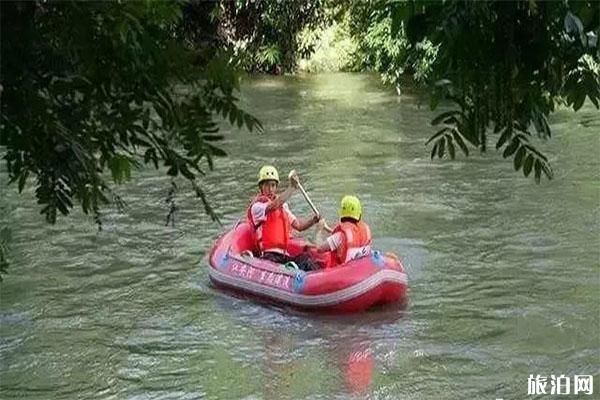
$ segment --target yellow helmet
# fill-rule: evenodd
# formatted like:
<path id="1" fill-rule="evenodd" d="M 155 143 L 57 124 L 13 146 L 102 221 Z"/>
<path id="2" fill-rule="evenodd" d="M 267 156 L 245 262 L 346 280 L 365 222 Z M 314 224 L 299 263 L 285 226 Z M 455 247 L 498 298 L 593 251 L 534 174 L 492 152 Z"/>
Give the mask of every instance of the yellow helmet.
<path id="1" fill-rule="evenodd" d="M 356 220 L 360 220 L 362 213 L 362 209 L 360 201 L 356 196 L 347 195 L 342 198 L 340 206 L 338 213 L 341 218 L 348 217 L 352 218 Z"/>
<path id="2" fill-rule="evenodd" d="M 258 177 L 258 183 L 260 186 L 260 183 L 266 180 L 273 180 L 279 183 L 279 177 L 278 172 L 275 167 L 269 165 L 265 165 L 259 170 Z"/>

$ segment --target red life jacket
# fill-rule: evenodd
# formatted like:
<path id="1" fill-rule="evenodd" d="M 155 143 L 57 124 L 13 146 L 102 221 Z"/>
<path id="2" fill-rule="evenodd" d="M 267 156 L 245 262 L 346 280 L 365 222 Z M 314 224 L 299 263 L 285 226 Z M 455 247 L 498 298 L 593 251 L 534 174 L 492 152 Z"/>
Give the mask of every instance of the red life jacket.
<path id="1" fill-rule="evenodd" d="M 336 249 L 336 258 L 337 264 L 342 264 L 359 257 L 365 256 L 371 253 L 371 234 L 369 226 L 361 220 L 356 223 L 350 222 L 342 222 L 335 227 L 333 233 L 342 232 L 342 245 Z"/>
<path id="2" fill-rule="evenodd" d="M 287 214 L 282 207 L 269 211 L 266 215 L 266 220 L 255 223 L 252 214 L 252 205 L 258 202 L 266 203 L 272 200 L 268 195 L 259 194 L 253 200 L 247 210 L 247 218 L 250 225 L 255 229 L 258 248 L 261 252 L 265 251 L 276 250 L 286 253 L 289 237 L 290 222 Z"/>

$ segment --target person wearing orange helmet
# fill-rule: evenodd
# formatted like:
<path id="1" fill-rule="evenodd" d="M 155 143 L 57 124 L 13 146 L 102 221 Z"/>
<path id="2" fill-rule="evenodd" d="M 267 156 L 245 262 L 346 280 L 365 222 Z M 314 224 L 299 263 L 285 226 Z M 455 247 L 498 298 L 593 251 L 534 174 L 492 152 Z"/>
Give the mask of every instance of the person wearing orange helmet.
<path id="1" fill-rule="evenodd" d="M 303 231 L 313 226 L 320 220 L 320 216 L 316 215 L 312 218 L 304 219 L 297 218 L 290 210 L 286 202 L 298 187 L 299 178 L 295 172 L 289 176 L 289 185 L 280 195 L 276 194 L 280 180 L 278 172 L 273 166 L 267 165 L 261 168 L 258 175 L 258 184 L 260 192 L 255 196 L 247 210 L 247 219 L 250 225 L 255 229 L 257 244 L 261 258 L 282 264 L 292 261 L 296 263 L 300 269 L 307 270 L 319 269 L 317 265 L 305 253 L 293 258 L 288 255 L 287 248 L 291 229 Z"/>

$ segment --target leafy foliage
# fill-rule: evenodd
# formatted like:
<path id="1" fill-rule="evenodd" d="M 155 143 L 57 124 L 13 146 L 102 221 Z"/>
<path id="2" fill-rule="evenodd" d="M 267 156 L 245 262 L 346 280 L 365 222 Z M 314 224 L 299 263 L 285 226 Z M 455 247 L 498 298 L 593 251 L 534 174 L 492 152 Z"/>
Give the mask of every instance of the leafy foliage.
<path id="1" fill-rule="evenodd" d="M 354 70 L 373 70 L 379 72 L 384 83 L 399 86 L 399 80 L 404 70 L 408 47 L 408 43 L 401 32 L 392 33 L 392 19 L 390 10 L 385 1 L 377 1 L 372 3 L 366 2 L 352 2 L 341 15 L 341 19 L 348 24 L 350 34 L 359 45 L 354 55 Z"/>
<path id="2" fill-rule="evenodd" d="M 433 110 L 443 101 L 451 100 L 454 110 L 442 113 L 431 122 L 440 128 L 427 143 L 433 143 L 431 157 L 455 156 L 457 147 L 467 156 L 469 145 L 487 152 L 489 137 L 494 137 L 496 147 L 507 158 L 512 158 L 516 170 L 521 170 L 527 176 L 533 171 L 538 183 L 542 172 L 549 179 L 553 173 L 546 157 L 535 148 L 529 139 L 535 134 L 542 138 L 550 138 L 551 132 L 546 118 L 558 104 L 566 104 L 577 111 L 588 98 L 597 109 L 600 101 L 600 67 L 598 62 L 599 6 L 590 1 L 539 2 L 534 0 L 475 2 L 456 0 L 437 2 L 414 0 L 376 0 L 367 2 L 348 2 L 334 1 L 327 4 L 335 9 L 336 19 L 348 22 L 350 34 L 359 45 L 355 57 L 355 70 L 369 69 L 379 71 L 384 82 L 394 85 L 399 92 L 407 75 L 429 92 Z"/>
<path id="3" fill-rule="evenodd" d="M 298 65 L 299 70 L 310 72 L 337 71 L 353 71 L 357 69 L 356 64 L 356 55 L 358 51 L 358 45 L 350 36 L 347 20 L 342 20 L 338 22 L 333 21 L 331 25 L 326 27 L 315 30 L 311 29 L 305 29 L 299 34 L 300 48 L 307 49 L 300 54 L 304 57 L 300 59 Z"/>
<path id="4" fill-rule="evenodd" d="M 335 6 L 340 10 L 335 14 L 337 19 L 349 25 L 349 33 L 356 42 L 358 48 L 354 55 L 353 70 L 373 70 L 379 72 L 383 83 L 393 85 L 400 91 L 403 75 L 410 74 L 419 83 L 426 82 L 431 71 L 431 66 L 437 54 L 437 48 L 426 37 L 422 42 L 411 43 L 407 38 L 404 24 L 400 18 L 398 11 L 405 9 L 396 7 L 387 0 L 378 0 L 367 2 L 352 2 L 348 3 L 340 2 Z"/>
<path id="5" fill-rule="evenodd" d="M 546 118 L 562 100 L 575 110 L 579 109 L 587 98 L 598 108 L 600 89 L 597 40 L 600 20 L 599 8 L 591 2 L 547 2 L 525 1 L 497 2 L 465 2 L 461 1 L 435 2 L 388 2 L 395 26 L 405 27 L 408 40 L 414 44 L 429 40 L 437 49 L 429 80 L 431 91 L 431 106 L 434 110 L 442 99 L 448 99 L 456 105 L 457 110 L 443 113 L 433 119 L 432 125 L 443 123 L 442 127 L 428 142 L 433 142 L 432 157 L 443 157 L 447 148 L 449 156 L 454 159 L 456 145 L 467 155 L 467 144 L 486 152 L 489 133 L 496 136 L 496 149 L 503 149 L 503 158 L 512 157 L 516 171 L 522 168 L 526 177 L 533 171 L 538 183 L 542 173 L 549 179 L 554 175 L 546 157 L 534 148 L 529 139 L 535 130 L 540 138 L 547 138 L 552 135 Z"/>
<path id="6" fill-rule="evenodd" d="M 232 68 L 231 54 L 214 51 L 207 57 L 199 47 L 190 48 L 182 45 L 176 34 L 181 18 L 181 4 L 169 2 L 2 2 L 1 145 L 7 148 L 5 156 L 10 183 L 16 183 L 21 192 L 29 177 L 36 178 L 36 197 L 48 222 L 56 222 L 57 211 L 66 216 L 77 201 L 85 213 L 92 213 L 100 225 L 100 207 L 111 199 L 121 201 L 111 191 L 103 171 L 110 170 L 114 183 L 126 182 L 138 166 L 149 163 L 166 166 L 168 175 L 185 177 L 191 184 L 212 217 L 216 218 L 196 180 L 213 166 L 214 158 L 226 155 L 217 144 L 224 136 L 218 135 L 218 119 L 222 118 L 241 128 L 261 129 L 260 122 L 237 106 L 238 77 Z"/>
<path id="7" fill-rule="evenodd" d="M 283 56 L 281 50 L 277 44 L 272 44 L 260 47 L 255 57 L 255 60 L 259 65 L 268 70 L 272 70 L 278 66 L 282 62 Z"/>
<path id="8" fill-rule="evenodd" d="M 260 71 L 274 73 L 295 71 L 297 65 L 297 61 L 300 56 L 305 56 L 315 50 L 309 46 L 303 47 L 301 41 L 300 34 L 303 29 L 315 29 L 323 24 L 326 19 L 326 12 L 323 0 L 308 1 L 300 0 L 272 1 L 268 0 L 241 0 L 235 1 L 219 2 L 213 13 L 218 24 L 224 42 L 235 49 L 245 69 L 252 71 Z"/>

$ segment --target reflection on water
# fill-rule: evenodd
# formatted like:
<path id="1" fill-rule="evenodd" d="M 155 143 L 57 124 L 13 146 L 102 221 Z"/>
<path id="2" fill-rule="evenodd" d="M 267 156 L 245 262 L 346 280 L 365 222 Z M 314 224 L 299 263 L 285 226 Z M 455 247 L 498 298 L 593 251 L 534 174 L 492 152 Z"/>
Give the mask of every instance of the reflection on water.
<path id="1" fill-rule="evenodd" d="M 430 161 L 426 145 L 432 113 L 409 95 L 398 98 L 378 84 L 377 78 L 359 73 L 252 79 L 244 84 L 243 102 L 264 122 L 264 134 L 228 130 L 225 148 L 230 153 L 204 181 L 206 193 L 222 215 L 223 227 L 211 222 L 191 193 L 180 191 L 177 200 L 180 210 L 175 227 L 164 227 L 169 180 L 155 170 L 144 170 L 132 183 L 116 189 L 130 205 L 125 214 L 108 208 L 102 233 L 80 211 L 50 227 L 40 219 L 30 186 L 22 197 L 7 189 L 0 200 L 0 218 L 13 228 L 11 273 L 0 287 L 0 398 L 101 398 L 172 399 L 296 398 L 457 399 L 526 398 L 528 374 L 599 374 L 600 236 L 600 139 L 596 133 L 600 118 L 596 110 L 587 106 L 576 114 L 563 109 L 551 117 L 554 139 L 541 145 L 555 167 L 556 179 L 537 186 L 512 170 L 512 165 L 493 152 L 455 161 Z M 329 222 L 334 223 L 338 201 L 347 192 L 360 196 L 378 248 L 400 254 L 407 269 L 411 290 L 406 310 L 381 310 L 345 317 L 308 315 L 235 298 L 210 288 L 203 256 L 217 235 L 241 216 L 254 192 L 256 171 L 264 163 L 274 163 L 282 173 L 297 169 L 307 190 Z M 299 195 L 292 198 L 291 206 L 297 215 L 310 215 L 308 206 Z"/>
<path id="2" fill-rule="evenodd" d="M 230 349 L 232 357 L 251 358 L 247 361 L 259 370 L 268 372 L 262 394 L 267 398 L 295 398 L 323 392 L 331 394 L 339 392 L 341 397 L 355 396 L 361 398 L 371 391 L 375 373 L 392 360 L 397 352 L 396 341 L 406 334 L 401 321 L 406 311 L 388 308 L 356 315 L 314 315 L 267 305 L 248 304 L 247 300 L 218 296 L 215 303 L 224 316 L 231 319 L 236 326 L 250 327 L 255 336 L 238 348 Z"/>

